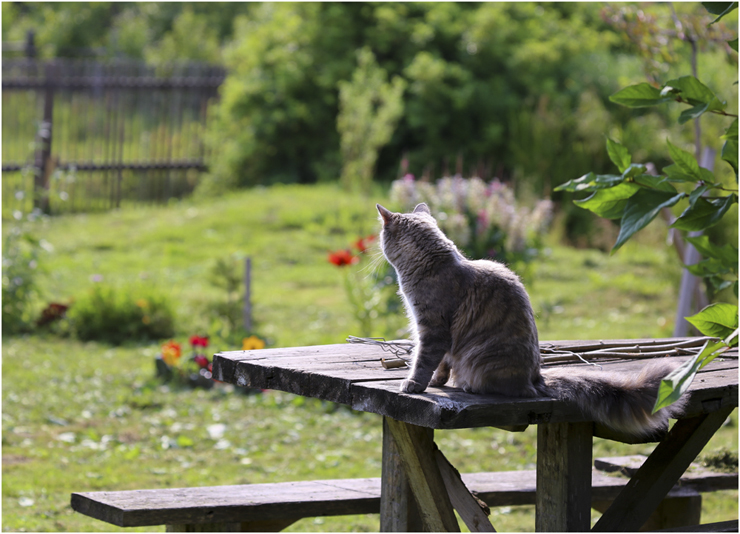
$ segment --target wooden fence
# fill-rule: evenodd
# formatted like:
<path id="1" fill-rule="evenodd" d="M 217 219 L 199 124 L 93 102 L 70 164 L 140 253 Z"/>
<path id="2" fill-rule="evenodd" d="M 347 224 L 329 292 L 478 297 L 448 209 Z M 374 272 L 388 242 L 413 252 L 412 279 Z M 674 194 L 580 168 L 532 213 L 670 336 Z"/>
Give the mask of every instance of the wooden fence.
<path id="1" fill-rule="evenodd" d="M 217 90 L 226 75 L 222 67 L 193 63 L 184 63 L 155 68 L 138 61 L 120 60 L 59 59 L 47 61 L 25 58 L 2 61 L 2 183 L 3 217 L 19 216 L 35 208 L 48 213 L 103 210 L 119 206 L 124 202 L 162 202 L 185 195 L 194 189 L 200 172 L 207 170 L 208 156 L 204 141 L 209 105 L 217 96 Z"/>

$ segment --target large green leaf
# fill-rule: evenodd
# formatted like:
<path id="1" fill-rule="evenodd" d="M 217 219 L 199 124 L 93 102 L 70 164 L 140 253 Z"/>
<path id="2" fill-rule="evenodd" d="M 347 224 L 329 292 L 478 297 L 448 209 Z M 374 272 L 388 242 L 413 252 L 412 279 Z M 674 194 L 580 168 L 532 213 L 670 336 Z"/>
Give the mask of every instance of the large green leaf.
<path id="1" fill-rule="evenodd" d="M 688 75 L 666 82 L 665 87 L 670 87 L 679 92 L 681 97 L 691 105 L 697 107 L 706 106 L 705 111 L 717 111 L 725 109 L 726 103 L 718 98 L 713 91 L 692 75 Z"/>
<path id="2" fill-rule="evenodd" d="M 710 242 L 708 235 L 702 235 L 693 237 L 689 236 L 684 239 L 690 242 L 703 257 L 716 259 L 724 266 L 732 269 L 737 273 L 738 261 L 738 248 L 730 244 L 726 244 L 722 246 L 716 245 Z"/>
<path id="3" fill-rule="evenodd" d="M 704 179 L 696 158 L 691 153 L 680 148 L 667 141 L 670 157 L 678 168 L 685 176 L 693 178 L 693 181 L 698 181 Z"/>
<path id="4" fill-rule="evenodd" d="M 726 303 L 714 303 L 706 307 L 698 313 L 685 319 L 697 328 L 704 335 L 723 338 L 729 335 L 738 328 L 738 306 Z"/>
<path id="5" fill-rule="evenodd" d="M 661 91 L 648 83 L 640 83 L 622 89 L 609 97 L 611 101 L 625 106 L 635 108 L 648 107 L 675 100 L 670 96 L 665 96 L 661 95 Z"/>
<path id="6" fill-rule="evenodd" d="M 621 173 L 624 173 L 631 163 L 631 156 L 627 148 L 623 145 L 608 138 L 607 139 L 607 152 L 611 161 L 615 164 Z"/>
<path id="7" fill-rule="evenodd" d="M 634 183 L 623 182 L 613 187 L 598 190 L 586 199 L 573 201 L 582 208 L 588 209 L 601 217 L 612 219 L 616 219 L 621 218 L 628 199 L 642 188 Z"/>
<path id="8" fill-rule="evenodd" d="M 645 174 L 634 176 L 634 182 L 647 188 L 668 192 L 676 193 L 676 188 L 668 181 L 666 177 Z"/>
<path id="9" fill-rule="evenodd" d="M 716 19 L 709 24 L 711 25 L 717 22 L 732 11 L 737 8 L 738 4 L 737 2 L 702 2 L 702 4 L 708 12 L 714 15 L 718 15 Z"/>
<path id="10" fill-rule="evenodd" d="M 628 199 L 622 217 L 620 231 L 616 242 L 612 249 L 612 253 L 618 249 L 636 232 L 643 228 L 653 220 L 658 214 L 662 208 L 669 207 L 674 205 L 685 196 L 685 194 L 672 192 L 648 189 L 642 189 Z"/>
<path id="11" fill-rule="evenodd" d="M 722 341 L 714 341 L 708 340 L 703 347 L 699 354 L 688 360 L 669 374 L 661 381 L 656 402 L 653 408 L 653 413 L 674 403 L 685 393 L 691 384 L 696 373 L 702 368 L 723 352 L 727 351 L 729 348 L 728 344 Z"/>
<path id="12" fill-rule="evenodd" d="M 727 196 L 712 200 L 708 200 L 704 197 L 698 197 L 693 205 L 689 205 L 686 209 L 676 220 L 671 226 L 680 230 L 695 231 L 706 229 L 718 223 L 729 209 L 732 204 L 737 202 L 737 195 L 733 193 Z"/>

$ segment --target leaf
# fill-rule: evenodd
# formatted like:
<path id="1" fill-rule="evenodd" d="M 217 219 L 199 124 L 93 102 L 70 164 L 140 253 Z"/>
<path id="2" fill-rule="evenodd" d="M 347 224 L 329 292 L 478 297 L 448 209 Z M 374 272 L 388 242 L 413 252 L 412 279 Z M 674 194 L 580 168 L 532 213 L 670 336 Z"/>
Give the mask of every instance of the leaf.
<path id="1" fill-rule="evenodd" d="M 622 176 L 616 175 L 596 175 L 592 172 L 589 173 L 576 179 L 571 180 L 556 187 L 554 191 L 568 191 L 572 192 L 585 191 L 595 191 L 600 189 L 609 188 L 619 184 L 623 181 Z"/>
<path id="2" fill-rule="evenodd" d="M 696 158 L 690 153 L 674 145 L 669 141 L 667 141 L 670 157 L 683 174 L 694 179 L 693 181 L 697 181 L 702 179 L 702 175 Z"/>
<path id="3" fill-rule="evenodd" d="M 660 90 L 647 83 L 644 82 L 639 84 L 626 87 L 609 97 L 612 102 L 634 108 L 647 107 L 656 105 L 674 100 L 674 98 L 667 96 L 662 96 Z"/>
<path id="4" fill-rule="evenodd" d="M 667 177 L 642 174 L 634 178 L 635 183 L 647 188 L 668 192 L 677 193 L 676 188 L 665 178 Z"/>
<path id="5" fill-rule="evenodd" d="M 722 265 L 734 270 L 736 273 L 738 264 L 738 248 L 728 244 L 721 246 L 716 245 L 710 242 L 708 235 L 703 235 L 692 237 L 689 236 L 684 239 L 692 244 L 701 255 L 707 258 L 712 258 L 720 261 Z"/>
<path id="6" fill-rule="evenodd" d="M 704 335 L 723 338 L 729 335 L 738 328 L 738 306 L 726 303 L 714 303 L 706 307 L 698 313 L 685 319 L 697 328 Z"/>
<path id="7" fill-rule="evenodd" d="M 652 411 L 653 413 L 674 403 L 684 394 L 691 384 L 695 375 L 700 369 L 729 348 L 727 344 L 722 341 L 714 342 L 708 339 L 700 353 L 688 360 L 666 376 L 661 382 L 659 387 L 657 399 Z"/>
<path id="8" fill-rule="evenodd" d="M 583 208 L 588 209 L 601 217 L 612 219 L 617 219 L 621 217 L 628 199 L 642 188 L 634 183 L 623 182 L 613 187 L 598 190 L 586 199 L 573 201 L 574 203 Z"/>
<path id="9" fill-rule="evenodd" d="M 625 178 L 629 178 L 644 174 L 648 168 L 643 164 L 631 164 L 623 171 L 622 176 Z"/>
<path id="10" fill-rule="evenodd" d="M 713 200 L 708 200 L 704 197 L 698 197 L 693 205 L 690 205 L 674 222 L 670 227 L 682 230 L 693 231 L 703 230 L 711 227 L 718 223 L 729 209 L 732 204 L 737 202 L 737 194 L 733 194 Z"/>
<path id="11" fill-rule="evenodd" d="M 733 39 L 735 40 L 728 41 L 728 45 L 736 52 L 738 52 L 738 38 Z"/>
<path id="12" fill-rule="evenodd" d="M 737 2 L 702 2 L 702 4 L 709 13 L 715 15 L 719 16 L 708 25 L 712 25 L 720 20 L 725 16 L 737 8 Z"/>
<path id="13" fill-rule="evenodd" d="M 687 174 L 676 164 L 671 165 L 663 168 L 662 172 L 667 175 L 668 179 L 674 182 L 695 182 L 697 181 L 695 176 Z"/>
<path id="14" fill-rule="evenodd" d="M 669 86 L 680 92 L 680 97 L 687 101 L 689 104 L 698 108 L 704 106 L 705 108 L 700 114 L 706 111 L 715 111 L 724 110 L 727 103 L 719 99 L 711 89 L 705 85 L 694 76 L 688 75 L 666 82 L 665 86 Z"/>
<path id="15" fill-rule="evenodd" d="M 721 138 L 727 140 L 723 146 L 721 154 L 721 158 L 729 163 L 735 172 L 737 180 L 738 174 L 738 120 L 735 119 Z"/>
<path id="16" fill-rule="evenodd" d="M 608 138 L 607 139 L 607 152 L 611 161 L 615 164 L 621 173 L 624 173 L 631 163 L 631 156 L 627 148 L 623 145 Z"/>
<path id="17" fill-rule="evenodd" d="M 193 447 L 195 444 L 194 440 L 191 438 L 183 435 L 179 435 L 177 439 L 177 446 L 183 448 L 189 447 Z"/>
<path id="18" fill-rule="evenodd" d="M 662 208 L 669 207 L 674 205 L 686 195 L 683 193 L 679 193 L 646 189 L 642 189 L 628 199 L 622 217 L 620 231 L 616 242 L 612 249 L 612 253 L 618 249 L 636 232 L 643 228 L 653 220 L 658 214 Z"/>

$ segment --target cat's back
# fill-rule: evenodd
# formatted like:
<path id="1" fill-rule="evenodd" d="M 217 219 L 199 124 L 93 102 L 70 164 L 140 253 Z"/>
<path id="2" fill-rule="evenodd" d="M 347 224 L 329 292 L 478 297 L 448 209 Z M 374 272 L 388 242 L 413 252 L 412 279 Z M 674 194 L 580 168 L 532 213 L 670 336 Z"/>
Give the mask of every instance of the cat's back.
<path id="1" fill-rule="evenodd" d="M 469 260 L 465 259 L 462 263 L 461 267 L 471 275 L 473 283 L 478 284 L 508 287 L 515 291 L 524 291 L 523 286 L 518 276 L 502 263 L 492 260 Z"/>

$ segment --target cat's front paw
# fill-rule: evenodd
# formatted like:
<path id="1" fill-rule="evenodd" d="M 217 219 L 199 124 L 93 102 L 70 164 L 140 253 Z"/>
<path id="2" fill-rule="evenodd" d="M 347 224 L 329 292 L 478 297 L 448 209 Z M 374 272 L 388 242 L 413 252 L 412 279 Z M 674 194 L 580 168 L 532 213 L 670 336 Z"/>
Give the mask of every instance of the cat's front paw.
<path id="1" fill-rule="evenodd" d="M 400 387 L 400 391 L 406 393 L 419 393 L 423 392 L 426 388 L 426 386 L 419 383 L 411 379 L 407 379 L 402 382 Z"/>

